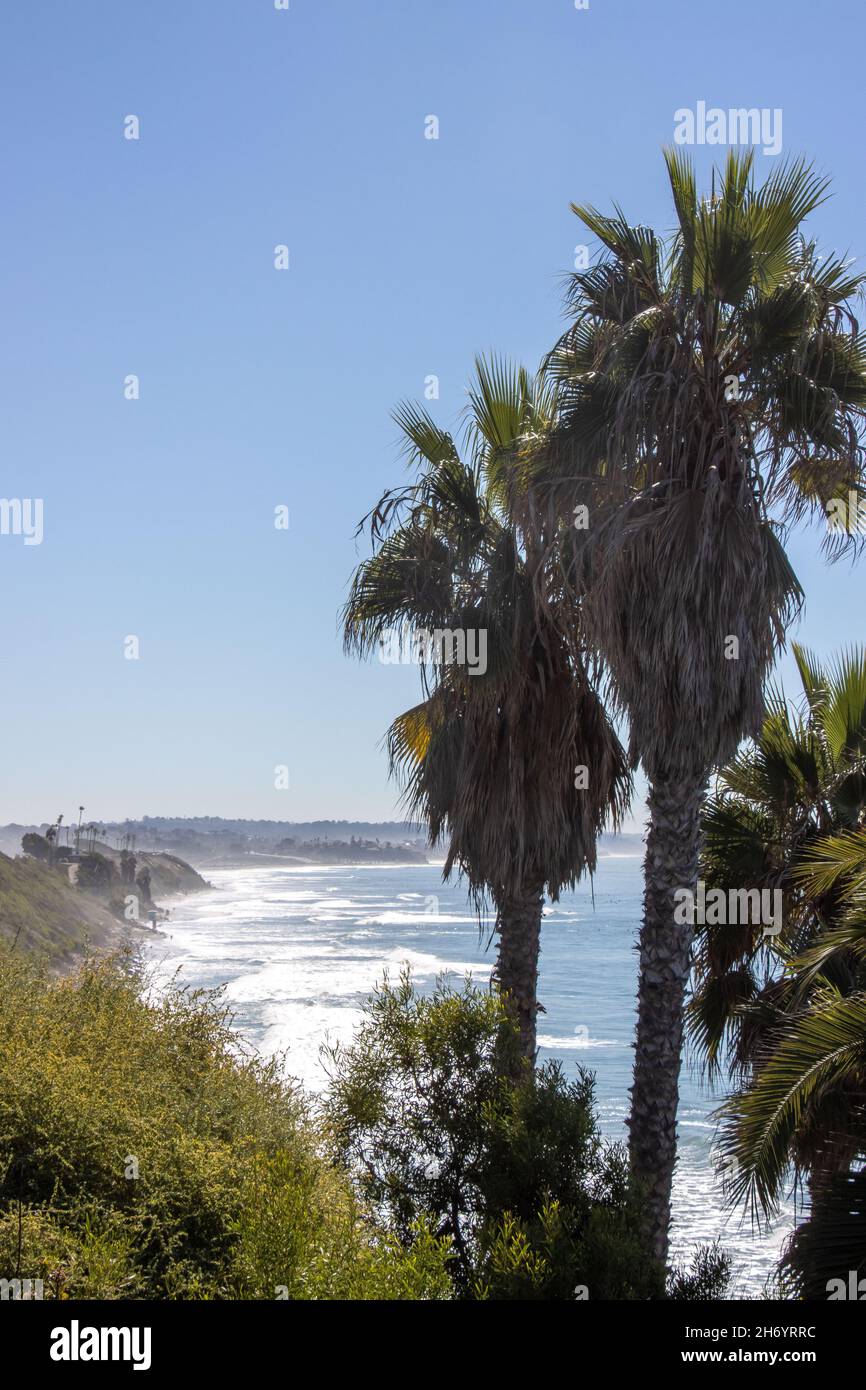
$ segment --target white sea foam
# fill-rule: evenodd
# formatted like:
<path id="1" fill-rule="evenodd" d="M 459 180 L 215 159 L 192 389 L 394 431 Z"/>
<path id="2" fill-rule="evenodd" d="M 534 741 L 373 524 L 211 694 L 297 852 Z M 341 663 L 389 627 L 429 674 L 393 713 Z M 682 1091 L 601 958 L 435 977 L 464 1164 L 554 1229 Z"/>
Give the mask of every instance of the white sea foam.
<path id="1" fill-rule="evenodd" d="M 462 925 L 471 924 L 477 927 L 478 921 L 477 917 L 435 912 L 428 912 L 421 909 L 415 912 L 387 910 L 375 915 L 358 919 L 358 924 L 366 926 L 373 925 L 385 926 L 396 925 L 434 924 L 449 923 Z"/>
<path id="2" fill-rule="evenodd" d="M 556 1051 L 561 1050 L 587 1050 L 623 1046 L 618 1041 L 610 1039 L 602 1039 L 575 1037 L 562 1037 L 549 1034 L 539 1034 L 536 1039 L 540 1048 Z"/>

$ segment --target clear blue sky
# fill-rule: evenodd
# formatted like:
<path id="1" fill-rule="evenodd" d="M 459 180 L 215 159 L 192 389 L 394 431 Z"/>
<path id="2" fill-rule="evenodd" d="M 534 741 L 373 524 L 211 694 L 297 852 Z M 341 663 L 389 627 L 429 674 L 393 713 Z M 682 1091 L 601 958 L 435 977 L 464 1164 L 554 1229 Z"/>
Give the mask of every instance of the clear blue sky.
<path id="1" fill-rule="evenodd" d="M 826 248 L 865 254 L 860 61 L 866 29 L 861 3 L 734 0 L 711 6 L 687 0 L 592 0 L 588 13 L 563 0 L 292 0 L 288 14 L 268 0 L 20 1 L 2 14 L 2 496 L 45 499 L 43 544 L 0 535 L 3 745 L 0 821 L 40 821 L 85 802 L 88 815 L 211 814 L 257 817 L 391 817 L 396 799 L 378 742 L 391 716 L 416 698 L 416 672 L 344 659 L 335 620 L 354 561 L 353 527 L 384 487 L 402 478 L 390 408 L 438 374 L 442 420 L 455 420 L 474 351 L 495 347 L 534 366 L 560 330 L 560 285 L 580 236 L 569 201 L 620 202 L 633 219 L 670 226 L 660 149 L 672 139 L 675 109 L 695 105 L 782 107 L 785 152 L 805 153 L 834 178 L 835 197 L 812 222 Z M 862 636 L 863 574 L 822 564 L 815 535 L 794 538 L 791 552 L 808 597 L 799 635 L 823 653 Z M 273 269 L 275 244 L 289 244 L 291 270 Z M 274 789 L 274 765 L 289 765 L 290 790 Z M 140 401 L 123 399 L 128 373 L 140 376 Z M 124 660 L 124 637 L 140 637 L 140 661 Z M 277 504 L 291 508 L 290 531 L 273 528 Z M 126 115 L 140 117 L 140 140 L 123 139 Z M 424 118 L 439 116 L 440 140 L 424 140 Z M 702 170 L 714 151 L 696 151 Z"/>

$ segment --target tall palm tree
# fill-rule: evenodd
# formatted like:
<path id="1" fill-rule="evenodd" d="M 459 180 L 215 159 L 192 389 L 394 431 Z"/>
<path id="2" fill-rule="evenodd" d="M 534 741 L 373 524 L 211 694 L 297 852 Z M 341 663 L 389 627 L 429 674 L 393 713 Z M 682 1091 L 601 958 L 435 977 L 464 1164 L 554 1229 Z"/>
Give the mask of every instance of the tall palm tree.
<path id="1" fill-rule="evenodd" d="M 421 665 L 424 700 L 394 720 L 388 738 L 392 771 L 402 777 L 407 812 L 426 821 L 432 843 L 448 842 L 444 877 L 456 867 L 465 876 L 479 911 L 488 900 L 494 905 L 498 948 L 496 978 L 518 1020 L 523 1055 L 532 1062 L 536 1049 L 537 981 L 543 897 L 554 897 L 596 864 L 596 840 L 606 821 L 616 826 L 628 802 L 631 782 L 625 754 L 577 651 L 575 606 L 553 596 L 542 615 L 534 593 L 544 581 L 551 546 L 528 506 L 525 457 L 549 426 L 554 401 L 550 390 L 503 362 L 478 360 L 467 409 L 466 459 L 451 436 L 422 409 L 405 403 L 395 414 L 416 479 L 404 489 L 386 494 L 368 518 L 376 550 L 355 574 L 343 617 L 347 649 L 370 655 L 402 624 L 417 630 L 486 634 L 486 671 L 436 656 Z"/>
<path id="2" fill-rule="evenodd" d="M 802 596 L 777 528 L 864 488 L 862 432 L 866 395 L 866 344 L 847 306 L 863 280 L 799 234 L 802 221 L 823 199 L 827 185 L 801 162 L 784 165 L 756 188 L 750 154 L 732 153 L 710 196 L 699 200 L 692 164 L 678 151 L 665 154 L 678 226 L 668 238 L 586 206 L 573 209 L 605 248 L 597 264 L 572 278 L 569 303 L 574 322 L 552 353 L 547 367 L 562 392 L 561 418 L 540 477 L 553 508 L 569 516 L 574 502 L 589 506 L 587 529 L 570 531 L 564 567 L 578 593 L 588 634 L 607 662 L 615 696 L 630 723 L 632 761 L 641 759 L 650 783 L 635 1069 L 629 1126 L 632 1171 L 646 1189 L 649 1235 L 660 1259 L 667 1255 L 684 1007 L 692 929 L 674 920 L 676 889 L 695 887 L 701 812 L 711 771 L 729 760 L 741 740 L 761 727 L 764 681 Z M 839 531 L 826 537 L 831 552 L 852 540 Z"/>

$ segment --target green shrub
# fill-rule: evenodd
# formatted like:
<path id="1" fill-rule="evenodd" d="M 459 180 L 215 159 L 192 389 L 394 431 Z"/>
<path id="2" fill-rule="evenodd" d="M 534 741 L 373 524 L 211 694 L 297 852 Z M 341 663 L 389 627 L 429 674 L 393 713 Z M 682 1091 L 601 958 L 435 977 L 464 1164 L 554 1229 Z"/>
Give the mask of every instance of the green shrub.
<path id="1" fill-rule="evenodd" d="M 80 889 L 96 893 L 103 893 L 108 892 L 118 876 L 114 864 L 99 852 L 91 852 L 82 855 L 78 863 L 77 884 Z"/>
<path id="2" fill-rule="evenodd" d="M 28 832 L 22 838 L 21 844 L 23 853 L 37 860 L 49 863 L 52 857 L 52 846 L 46 838 L 38 833 Z"/>
<path id="3" fill-rule="evenodd" d="M 109 1298 L 437 1298 L 448 1294 L 447 1245 L 419 1221 L 410 1250 L 366 1216 L 345 1176 L 326 1163 L 305 1104 L 276 1064 L 241 1055 L 225 1008 L 216 994 L 176 989 L 145 1002 L 146 983 L 129 960 L 87 961 L 76 974 L 57 983 L 13 953 L 2 952 L 0 961 L 0 1277 L 43 1278 L 46 1296 Z"/>
<path id="4" fill-rule="evenodd" d="M 437 1236 L 451 1240 L 454 1256 L 450 1267 L 457 1294 L 471 1298 L 646 1298 L 663 1294 L 662 1274 L 644 1252 L 638 1211 L 628 1187 L 625 1157 L 621 1147 L 605 1145 L 598 1135 L 593 1109 L 593 1077 L 582 1071 L 569 1083 L 558 1064 L 547 1064 L 515 1085 L 502 1078 L 516 1042 L 514 1027 L 497 996 L 465 985 L 457 992 L 441 981 L 429 999 L 416 994 L 407 972 L 393 987 L 386 980 L 367 1003 L 365 1017 L 351 1047 L 332 1049 L 327 1114 L 335 1156 L 347 1166 L 366 1201 L 410 1248 L 418 1221 L 427 1216 Z"/>
<path id="5" fill-rule="evenodd" d="M 718 1241 L 710 1245 L 698 1248 L 693 1254 L 688 1267 L 676 1266 L 668 1275 L 668 1298 L 686 1301 L 714 1301 L 727 1297 L 732 1273 L 731 1257 L 719 1247 Z"/>

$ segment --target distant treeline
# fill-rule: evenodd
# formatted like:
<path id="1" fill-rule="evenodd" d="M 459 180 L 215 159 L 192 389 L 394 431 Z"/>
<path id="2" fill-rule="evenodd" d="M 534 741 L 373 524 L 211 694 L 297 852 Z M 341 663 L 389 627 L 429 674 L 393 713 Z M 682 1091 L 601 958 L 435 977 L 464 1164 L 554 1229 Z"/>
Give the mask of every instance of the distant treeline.
<path id="1" fill-rule="evenodd" d="M 212 817 L 156 817 L 146 816 L 137 821 L 129 820 L 118 824 L 118 828 L 134 831 L 138 827 L 149 830 L 157 829 L 202 831 L 208 833 L 221 832 L 246 834 L 256 838 L 267 838 L 275 833 L 290 834 L 298 838 L 330 837 L 356 835 L 369 835 L 382 837 L 388 835 L 404 838 L 408 836 L 423 836 L 427 833 L 421 823 L 404 821 L 368 822 L 341 820 L 320 820 L 309 822 L 300 822 Z"/>
<path id="2" fill-rule="evenodd" d="M 278 842 L 274 848 L 274 854 L 309 858 L 337 863 L 388 862 L 427 863 L 426 857 L 421 848 L 411 845 L 351 836 L 349 841 L 318 837 L 312 840 L 297 840 L 293 837 L 287 837 Z"/>

